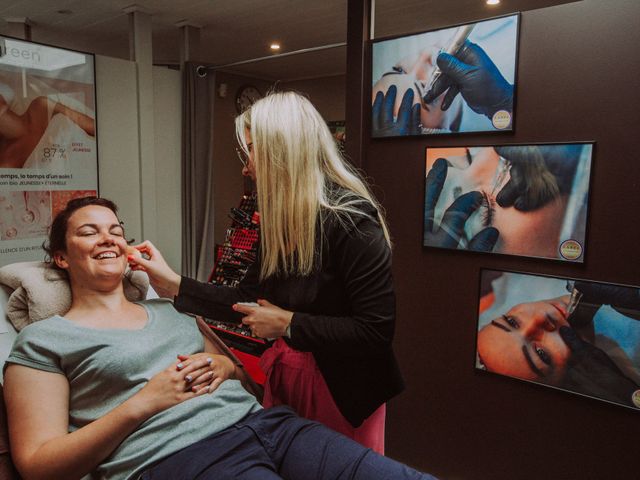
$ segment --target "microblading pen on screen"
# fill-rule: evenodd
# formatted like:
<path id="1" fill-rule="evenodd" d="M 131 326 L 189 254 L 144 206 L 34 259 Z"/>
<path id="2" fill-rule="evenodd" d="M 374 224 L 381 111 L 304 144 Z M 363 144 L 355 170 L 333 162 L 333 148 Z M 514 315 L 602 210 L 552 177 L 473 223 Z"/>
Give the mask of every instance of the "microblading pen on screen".
<path id="1" fill-rule="evenodd" d="M 476 25 L 476 23 L 459 27 L 458 28 L 447 48 L 440 51 L 439 53 L 447 53 L 451 55 L 457 54 Z M 442 72 L 436 62 L 436 65 L 431 77 L 427 90 L 427 94 L 432 90 L 435 83 L 441 76 Z"/>

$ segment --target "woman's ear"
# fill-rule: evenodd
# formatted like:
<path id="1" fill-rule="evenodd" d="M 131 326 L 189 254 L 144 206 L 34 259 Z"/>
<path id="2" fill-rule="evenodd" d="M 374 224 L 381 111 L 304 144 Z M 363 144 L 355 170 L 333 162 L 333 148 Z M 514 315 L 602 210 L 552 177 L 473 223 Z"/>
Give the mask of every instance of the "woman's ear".
<path id="1" fill-rule="evenodd" d="M 61 251 L 60 251 L 53 253 L 53 259 L 55 263 L 59 268 L 63 269 L 67 269 L 69 265 L 65 257 L 65 253 Z"/>

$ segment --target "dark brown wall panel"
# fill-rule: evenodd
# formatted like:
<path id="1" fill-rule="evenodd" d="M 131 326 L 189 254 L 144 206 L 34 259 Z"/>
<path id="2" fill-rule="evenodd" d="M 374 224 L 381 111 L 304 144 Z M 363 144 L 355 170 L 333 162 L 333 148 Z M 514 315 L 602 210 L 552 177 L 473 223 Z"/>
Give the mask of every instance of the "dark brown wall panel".
<path id="1" fill-rule="evenodd" d="M 603 280 L 640 285 L 640 188 L 640 94 L 637 87 L 640 76 L 640 0 L 584 1 L 522 13 L 515 133 L 370 140 L 368 130 L 369 107 L 365 102 L 364 147 L 361 163 L 373 180 L 387 212 L 395 242 L 394 271 L 398 301 L 398 319 L 395 345 L 409 388 L 389 404 L 387 424 L 387 454 L 447 479 L 600 479 L 635 478 L 640 466 L 638 439 L 640 412 L 474 370 L 476 310 L 480 267 Z M 424 158 L 426 146 L 573 141 L 596 140 L 585 265 L 430 249 L 421 247 L 424 185 Z M 359 103 L 347 94 L 347 119 L 358 118 L 352 110 Z M 369 73 L 365 61 L 364 84 L 369 85 Z M 348 85 L 357 85 L 356 79 L 347 78 Z M 349 43 L 361 40 L 350 36 Z"/>

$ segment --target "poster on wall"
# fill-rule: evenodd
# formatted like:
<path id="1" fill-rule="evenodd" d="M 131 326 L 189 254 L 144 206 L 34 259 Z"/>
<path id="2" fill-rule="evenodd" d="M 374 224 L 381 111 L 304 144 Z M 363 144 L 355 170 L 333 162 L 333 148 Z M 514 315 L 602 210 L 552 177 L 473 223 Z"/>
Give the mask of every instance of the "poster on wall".
<path id="1" fill-rule="evenodd" d="M 593 143 L 552 144 L 426 148 L 426 168 L 423 246 L 552 259 L 582 263 L 584 258 Z"/>
<path id="2" fill-rule="evenodd" d="M 614 284 L 482 269 L 481 273 L 477 328 L 476 368 L 518 379 L 556 388 L 633 408 L 640 409 L 640 288 Z"/>
<path id="3" fill-rule="evenodd" d="M 93 55 L 0 36 L 0 266 L 19 261 L 42 260 L 44 255 L 41 247 L 53 217 L 71 198 L 96 194 L 98 189 L 98 177 L 95 108 L 95 76 Z"/>
<path id="4" fill-rule="evenodd" d="M 395 38 L 376 40 L 372 46 L 372 137 L 388 137 L 460 133 L 465 132 L 493 132 L 513 130 L 519 14 L 497 18 Z"/>

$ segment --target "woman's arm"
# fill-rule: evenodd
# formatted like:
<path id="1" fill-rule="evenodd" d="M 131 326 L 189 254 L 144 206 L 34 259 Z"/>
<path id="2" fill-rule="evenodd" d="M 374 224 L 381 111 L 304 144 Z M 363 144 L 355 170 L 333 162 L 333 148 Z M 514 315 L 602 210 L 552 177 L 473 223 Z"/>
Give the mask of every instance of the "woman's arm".
<path id="1" fill-rule="evenodd" d="M 80 478 L 93 470 L 129 435 L 144 421 L 159 412 L 209 391 L 206 386 L 194 393 L 188 386 L 184 376 L 203 368 L 206 363 L 199 359 L 178 372 L 174 364 L 157 374 L 137 393 L 102 417 L 69 434 L 69 383 L 63 375 L 14 364 L 9 365 L 5 373 L 4 394 L 6 400 L 12 455 L 16 467 L 25 480 L 38 479 L 69 479 Z"/>
<path id="2" fill-rule="evenodd" d="M 154 288 L 161 296 L 174 298 L 174 307 L 180 311 L 215 319 L 240 323 L 242 316 L 231 309 L 232 304 L 243 301 L 255 301 L 259 293 L 258 278 L 258 263 L 252 264 L 241 283 L 238 287 L 221 286 L 199 281 L 178 275 L 168 265 L 157 248 L 149 240 L 133 247 L 148 257 L 128 256 L 129 263 L 132 269 L 146 271 Z"/>

